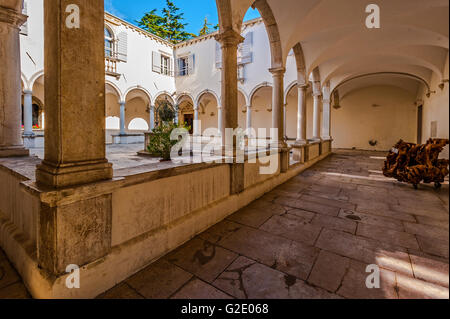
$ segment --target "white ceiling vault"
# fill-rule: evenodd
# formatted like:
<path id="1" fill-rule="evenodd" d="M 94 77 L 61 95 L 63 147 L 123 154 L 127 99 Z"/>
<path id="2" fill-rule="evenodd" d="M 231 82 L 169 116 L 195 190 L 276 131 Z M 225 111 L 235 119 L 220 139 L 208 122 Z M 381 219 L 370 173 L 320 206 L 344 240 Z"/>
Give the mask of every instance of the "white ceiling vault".
<path id="1" fill-rule="evenodd" d="M 411 81 L 424 82 L 429 84 L 433 73 L 442 80 L 449 76 L 445 70 L 449 47 L 449 0 L 375 0 L 371 1 L 353 0 L 217 0 L 221 32 L 231 28 L 239 33 L 245 13 L 252 5 L 258 9 L 265 22 L 271 43 L 272 57 L 272 67 L 285 66 L 288 54 L 293 47 L 301 45 L 301 50 L 294 50 L 304 54 L 298 61 L 303 61 L 304 78 L 309 78 L 314 70 L 319 74 L 322 85 L 329 82 L 331 90 L 352 79 L 363 80 L 363 86 L 369 83 L 390 83 L 411 90 Z M 380 9 L 381 28 L 377 29 L 368 29 L 365 22 L 368 15 L 365 7 L 370 3 L 377 4 Z M 367 79 L 362 75 L 371 75 Z"/>

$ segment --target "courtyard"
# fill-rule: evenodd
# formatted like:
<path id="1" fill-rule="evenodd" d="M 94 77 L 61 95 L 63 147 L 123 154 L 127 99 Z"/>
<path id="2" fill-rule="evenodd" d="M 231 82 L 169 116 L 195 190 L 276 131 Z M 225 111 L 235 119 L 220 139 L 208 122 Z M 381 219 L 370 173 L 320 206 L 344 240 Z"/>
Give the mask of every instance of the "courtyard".
<path id="1" fill-rule="evenodd" d="M 400 183 L 382 176 L 381 171 L 385 154 L 376 152 L 337 150 L 326 159 L 300 174 L 186 243 L 97 298 L 115 298 L 157 299 L 170 298 L 193 299 L 224 299 L 233 298 L 246 299 L 271 298 L 275 299 L 382 298 L 396 299 L 435 298 L 449 298 L 449 274 L 448 257 L 449 247 L 449 193 L 448 180 L 438 192 L 430 185 L 421 185 L 417 191 L 410 185 Z M 0 298 L 30 298 L 25 287 L 4 254 L 0 252 Z M 381 270 L 381 289 L 366 288 L 366 266 L 377 263 Z"/>

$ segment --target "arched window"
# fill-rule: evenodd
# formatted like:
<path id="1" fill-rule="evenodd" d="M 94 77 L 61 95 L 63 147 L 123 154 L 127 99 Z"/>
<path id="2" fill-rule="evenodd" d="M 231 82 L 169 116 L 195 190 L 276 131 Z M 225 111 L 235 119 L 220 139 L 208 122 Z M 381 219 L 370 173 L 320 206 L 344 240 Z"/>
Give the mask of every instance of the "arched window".
<path id="1" fill-rule="evenodd" d="M 114 39 L 112 31 L 107 27 L 106 26 L 104 30 L 105 38 L 105 57 L 114 57 Z"/>

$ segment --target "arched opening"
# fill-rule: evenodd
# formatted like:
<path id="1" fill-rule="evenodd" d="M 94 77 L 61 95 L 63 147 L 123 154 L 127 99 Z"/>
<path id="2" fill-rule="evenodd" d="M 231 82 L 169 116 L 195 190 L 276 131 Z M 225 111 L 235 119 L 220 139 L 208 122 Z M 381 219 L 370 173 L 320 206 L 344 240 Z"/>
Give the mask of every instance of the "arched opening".
<path id="1" fill-rule="evenodd" d="M 252 126 L 256 131 L 261 128 L 266 128 L 266 135 L 269 136 L 272 125 L 272 87 L 268 85 L 257 88 L 254 92 L 251 97 L 252 113 Z"/>
<path id="2" fill-rule="evenodd" d="M 219 128 L 219 115 L 218 102 L 216 97 L 213 93 L 209 92 L 205 92 L 198 98 L 199 114 L 199 120 L 201 121 L 201 125 L 202 131 L 209 128 Z"/>
<path id="3" fill-rule="evenodd" d="M 165 93 L 164 93 L 157 96 L 155 102 L 155 123 L 157 126 L 163 123 L 170 123 L 175 121 L 177 115 L 175 109 L 174 105 L 175 105 L 173 100 L 171 96 Z"/>
<path id="4" fill-rule="evenodd" d="M 106 143 L 109 144 L 113 142 L 112 135 L 119 133 L 120 129 L 120 107 L 119 102 L 121 98 L 121 94 L 119 90 L 114 85 L 110 83 L 105 83 L 105 105 L 106 111 L 105 109 L 106 123 Z"/>
<path id="5" fill-rule="evenodd" d="M 194 115 L 194 111 L 193 104 L 194 102 L 191 96 L 184 94 L 178 98 L 177 105 L 178 105 L 179 119 L 180 123 L 189 128 L 189 134 L 193 134 Z"/>
<path id="6" fill-rule="evenodd" d="M 129 90 L 126 94 L 125 100 L 126 104 L 125 121 L 125 127 L 132 133 L 137 133 L 141 132 L 148 131 L 150 126 L 150 98 L 148 95 L 148 93 L 138 88 Z"/>

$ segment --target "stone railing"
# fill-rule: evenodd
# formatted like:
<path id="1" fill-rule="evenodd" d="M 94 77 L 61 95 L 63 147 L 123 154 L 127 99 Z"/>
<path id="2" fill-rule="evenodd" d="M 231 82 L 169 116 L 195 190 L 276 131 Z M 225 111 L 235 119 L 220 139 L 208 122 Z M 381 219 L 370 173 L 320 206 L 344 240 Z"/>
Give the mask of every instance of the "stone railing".
<path id="1" fill-rule="evenodd" d="M 105 57 L 105 71 L 107 75 L 113 76 L 117 78 L 118 80 L 120 77 L 120 75 L 117 71 L 117 62 L 118 62 L 117 58 L 113 57 Z"/>

